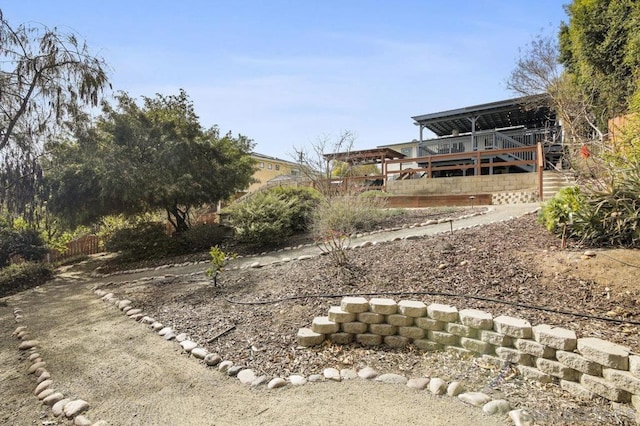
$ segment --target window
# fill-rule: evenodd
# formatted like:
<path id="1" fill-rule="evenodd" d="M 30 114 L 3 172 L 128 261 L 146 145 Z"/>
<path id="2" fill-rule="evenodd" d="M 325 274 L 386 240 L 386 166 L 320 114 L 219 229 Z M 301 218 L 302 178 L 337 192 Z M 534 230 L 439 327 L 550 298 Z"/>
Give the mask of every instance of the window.
<path id="1" fill-rule="evenodd" d="M 272 163 L 268 163 L 268 169 L 271 170 L 272 170 L 273 166 Z"/>
<path id="2" fill-rule="evenodd" d="M 300 171 L 296 169 L 291 169 L 291 175 L 294 176 L 298 176 L 300 175 Z"/>
<path id="3" fill-rule="evenodd" d="M 401 148 L 401 153 L 407 156 L 408 157 L 412 157 L 413 155 L 413 148 L 409 147 L 407 148 Z"/>
<path id="4" fill-rule="evenodd" d="M 278 171 L 280 170 L 280 165 L 278 164 L 275 165 L 275 170 Z"/>
<path id="5" fill-rule="evenodd" d="M 260 162 L 259 165 L 260 168 L 263 169 L 264 169 L 264 162 Z"/>

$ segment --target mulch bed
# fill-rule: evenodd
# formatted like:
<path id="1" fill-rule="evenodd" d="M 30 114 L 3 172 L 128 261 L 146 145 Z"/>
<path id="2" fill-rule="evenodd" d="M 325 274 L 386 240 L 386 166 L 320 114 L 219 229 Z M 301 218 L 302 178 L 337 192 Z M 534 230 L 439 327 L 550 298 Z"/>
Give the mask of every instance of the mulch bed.
<path id="1" fill-rule="evenodd" d="M 255 269 L 225 271 L 219 279 L 221 286 L 215 289 L 204 276 L 174 276 L 143 282 L 114 284 L 108 288 L 119 297 L 127 298 L 149 315 L 202 343 L 234 325 L 234 329 L 204 346 L 230 360 L 271 376 L 320 373 L 324 367 L 350 368 L 373 367 L 382 372 L 393 372 L 415 377 L 426 375 L 464 381 L 471 390 L 481 390 L 505 397 L 515 405 L 529 408 L 545 419 L 542 424 L 626 424 L 629 420 L 625 407 L 612 406 L 603 400 L 584 402 L 573 399 L 553 384 L 531 383 L 509 371 L 498 371 L 476 359 L 461 361 L 458 355 L 447 352 L 424 353 L 413 348 L 395 349 L 325 344 L 315 348 L 298 348 L 295 335 L 300 327 L 309 327 L 314 316 L 326 316 L 330 306 L 338 305 L 343 294 L 395 294 L 389 298 L 451 304 L 460 308 L 477 308 L 499 315 L 504 314 L 527 319 L 534 325 L 543 323 L 574 329 L 579 336 L 599 337 L 639 350 L 638 326 L 550 312 L 535 307 L 605 317 L 617 309 L 619 320 L 640 321 L 639 291 L 605 297 L 605 290 L 593 282 L 579 279 L 569 274 L 549 274 L 537 260 L 541 252 L 558 250 L 559 240 L 538 225 L 534 216 L 530 215 L 519 219 L 431 237 L 385 243 L 350 251 L 348 268 L 335 266 L 327 256 Z M 420 210 L 384 227 L 424 221 L 427 211 Z M 419 295 L 425 292 L 446 293 L 456 296 Z M 263 304 L 241 304 L 236 302 L 268 302 Z M 303 299 L 287 300 L 301 295 L 311 295 Z M 503 303 L 478 299 L 500 299 Z M 517 302 L 531 307 L 516 306 Z"/>

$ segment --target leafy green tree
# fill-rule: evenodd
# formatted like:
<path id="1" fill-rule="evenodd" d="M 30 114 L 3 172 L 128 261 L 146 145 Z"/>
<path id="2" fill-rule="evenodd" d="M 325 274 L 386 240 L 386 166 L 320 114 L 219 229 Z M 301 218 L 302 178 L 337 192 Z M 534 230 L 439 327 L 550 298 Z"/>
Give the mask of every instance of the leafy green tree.
<path id="1" fill-rule="evenodd" d="M 336 161 L 331 172 L 332 177 L 349 177 L 358 176 L 377 175 L 382 174 L 377 165 L 373 164 L 369 164 L 351 165 L 345 162 Z"/>
<path id="2" fill-rule="evenodd" d="M 593 106 L 599 121 L 597 125 L 606 129 L 606 120 L 626 112 L 629 105 L 630 97 L 636 89 L 636 81 L 640 67 L 640 3 L 633 0 L 575 0 L 565 7 L 570 22 L 561 24 L 559 39 L 560 47 L 560 60 L 567 72 L 575 76 L 577 85 L 582 88 L 592 88 L 597 83 L 595 90 L 587 90 L 593 97 Z"/>
<path id="3" fill-rule="evenodd" d="M 152 98 L 144 97 L 142 107 L 126 93 L 119 94 L 116 108 L 106 103 L 95 126 L 78 131 L 75 139 L 65 141 L 51 147 L 52 159 L 47 177 L 51 193 L 49 207 L 52 212 L 62 215 L 72 223 L 90 223 L 101 217 L 112 214 L 133 215 L 163 209 L 177 232 L 189 229 L 189 213 L 191 208 L 224 199 L 251 184 L 255 164 L 250 155 L 253 143 L 244 136 L 233 137 L 231 133 L 221 136 L 218 128 L 203 129 L 186 92 L 181 90 L 178 95 L 163 96 L 159 94 Z"/>

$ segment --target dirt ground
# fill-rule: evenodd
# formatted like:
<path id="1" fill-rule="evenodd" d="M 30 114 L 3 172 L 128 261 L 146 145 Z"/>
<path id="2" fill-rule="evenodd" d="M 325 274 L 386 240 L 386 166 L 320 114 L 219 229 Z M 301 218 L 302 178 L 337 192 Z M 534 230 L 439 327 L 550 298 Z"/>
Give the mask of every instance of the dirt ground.
<path id="1" fill-rule="evenodd" d="M 70 283 L 68 277 L 11 297 L 0 306 L 0 411 L 0 425 L 69 425 L 69 421 L 53 417 L 32 393 L 36 378 L 25 373 L 29 365 L 24 354 L 17 350 L 18 340 L 9 336 L 16 326 L 13 316 L 13 307 L 24 309 L 25 323 L 41 343 L 39 350 L 54 381 L 54 388 L 69 397 L 85 399 L 92 405 L 86 416 L 95 421 L 103 419 L 110 425 L 268 425 L 275 424 L 308 425 L 375 425 L 400 423 L 411 425 L 477 424 L 489 426 L 503 424 L 504 418 L 484 417 L 478 408 L 468 406 L 453 398 L 435 397 L 427 392 L 410 389 L 405 386 L 380 384 L 361 380 L 315 384 L 269 391 L 265 387 L 252 389 L 184 354 L 175 343 L 165 341 L 147 328 L 132 322 L 115 308 L 95 298 L 85 282 Z"/>
<path id="2" fill-rule="evenodd" d="M 190 336 L 211 351 L 270 376 L 319 373 L 324 367 L 349 368 L 374 367 L 380 371 L 464 381 L 469 390 L 480 390 L 534 412 L 540 424 L 633 424 L 633 409 L 598 399 L 586 402 L 573 399 L 553 384 L 532 383 L 508 370 L 495 369 L 476 359 L 463 359 L 449 352 L 424 353 L 415 350 L 329 345 L 302 349 L 295 344 L 295 333 L 341 300 L 335 295 L 357 293 L 395 294 L 391 298 L 440 302 L 526 318 L 534 324 L 546 323 L 572 328 L 581 336 L 596 336 L 627 345 L 636 353 L 640 347 L 637 326 L 536 310 L 532 305 L 618 320 L 640 321 L 640 287 L 637 274 L 640 258 L 638 250 L 596 250 L 596 257 L 583 258 L 585 248 L 570 244 L 569 250 L 558 250 L 559 241 L 536 224 L 533 216 L 431 237 L 390 242 L 350 251 L 348 268 L 337 268 L 325 257 L 264 267 L 223 272 L 221 287 L 215 289 L 202 273 L 206 265 L 89 280 L 77 266 L 53 283 L 0 300 L 0 323 L 5 337 L 15 328 L 11 309 L 22 307 L 27 325 L 42 343 L 42 354 L 60 391 L 92 402 L 88 416 L 115 424 L 368 424 L 506 424 L 506 417 L 490 418 L 452 398 L 433 397 L 427 392 L 363 381 L 315 384 L 273 391 L 250 389 L 180 353 L 176 344 L 165 342 L 146 328 L 125 318 L 118 310 L 96 299 L 88 289 L 97 285 L 122 299 L 126 298 L 158 320 Z M 24 425 L 66 424 L 51 417 L 31 394 L 36 380 L 23 374 L 28 365 L 16 349 L 18 342 L 7 337 L 0 341 L 0 423 Z M 430 213 L 426 210 L 422 218 L 417 212 L 404 219 L 408 225 L 424 220 Z M 235 329 L 211 343 L 204 343 L 232 325 Z M 284 300 L 301 294 L 330 296 Z M 451 294 L 447 297 L 424 294 L 435 292 Z M 468 298 L 502 299 L 506 303 Z"/>

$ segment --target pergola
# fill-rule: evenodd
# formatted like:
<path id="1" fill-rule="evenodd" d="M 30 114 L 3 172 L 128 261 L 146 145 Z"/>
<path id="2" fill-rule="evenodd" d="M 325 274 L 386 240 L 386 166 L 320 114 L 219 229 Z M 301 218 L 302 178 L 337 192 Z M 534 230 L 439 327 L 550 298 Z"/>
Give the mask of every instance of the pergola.
<path id="1" fill-rule="evenodd" d="M 360 180 L 365 179 L 381 179 L 383 188 L 387 173 L 386 166 L 386 160 L 395 160 L 404 159 L 406 155 L 389 148 L 376 148 L 372 149 L 335 153 L 323 154 L 323 155 L 327 163 L 327 169 L 329 169 L 329 163 L 332 161 L 338 161 L 346 163 L 352 166 L 374 164 L 382 164 L 382 174 L 377 176 L 351 177 L 350 179 Z"/>
<path id="2" fill-rule="evenodd" d="M 351 165 L 378 164 L 384 164 L 385 160 L 390 159 L 402 159 L 407 156 L 390 148 L 375 148 L 364 150 L 343 152 L 337 153 L 323 154 L 323 156 L 327 162 L 334 161 L 339 161 L 347 163 Z"/>

